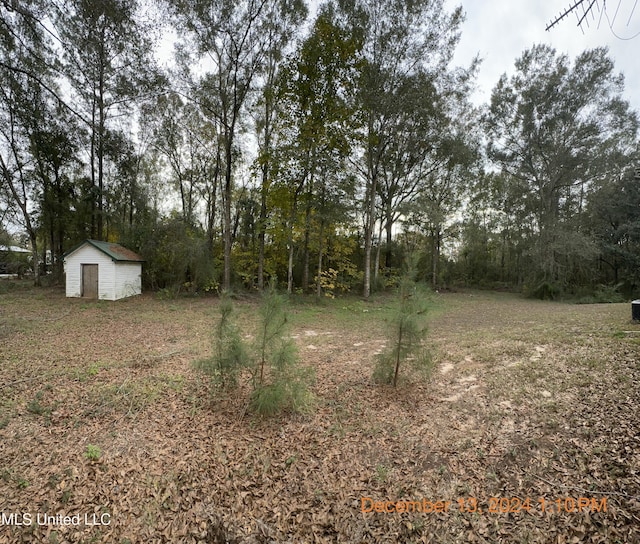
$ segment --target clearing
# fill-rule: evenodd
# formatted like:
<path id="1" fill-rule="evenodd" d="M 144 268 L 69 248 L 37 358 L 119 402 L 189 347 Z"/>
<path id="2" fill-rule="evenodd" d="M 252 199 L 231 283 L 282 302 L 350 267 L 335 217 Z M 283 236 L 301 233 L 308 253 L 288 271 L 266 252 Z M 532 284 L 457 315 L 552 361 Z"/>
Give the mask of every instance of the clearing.
<path id="1" fill-rule="evenodd" d="M 391 299 L 379 296 L 367 303 L 355 298 L 328 300 L 321 305 L 299 300 L 291 305 L 290 328 L 304 364 L 314 366 L 316 406 L 310 414 L 261 419 L 245 413 L 246 396 L 212 400 L 207 379 L 192 368 L 193 361 L 210 353 L 210 334 L 217 317 L 217 299 L 158 300 L 149 294 L 113 303 L 66 299 L 60 290 L 12 289 L 0 295 L 0 542 L 96 542 L 123 543 L 182 542 L 285 542 L 406 543 L 415 542 L 640 543 L 640 326 L 631 322 L 629 304 L 582 306 L 525 300 L 509 294 L 466 292 L 435 295 L 429 337 L 437 365 L 430 382 L 406 381 L 396 390 L 372 384 L 373 358 L 384 346 Z M 252 334 L 258 301 L 251 298 L 236 303 L 242 329 Z"/>

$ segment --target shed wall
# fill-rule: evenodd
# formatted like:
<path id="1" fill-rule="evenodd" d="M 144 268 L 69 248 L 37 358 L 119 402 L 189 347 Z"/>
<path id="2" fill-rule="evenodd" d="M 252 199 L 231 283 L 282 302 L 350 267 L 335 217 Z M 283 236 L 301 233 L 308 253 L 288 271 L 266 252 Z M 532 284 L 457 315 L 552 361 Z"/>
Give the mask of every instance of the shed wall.
<path id="1" fill-rule="evenodd" d="M 142 267 L 140 263 L 121 262 L 116 264 L 115 269 L 115 298 L 118 299 L 141 294 L 141 277 Z"/>
<path id="2" fill-rule="evenodd" d="M 74 252 L 65 259 L 66 287 L 66 297 L 81 297 L 82 290 L 81 287 L 82 277 L 81 264 L 98 264 L 98 299 L 116 300 L 116 290 L 115 288 L 116 276 L 115 264 L 112 259 L 100 251 L 87 244 Z"/>

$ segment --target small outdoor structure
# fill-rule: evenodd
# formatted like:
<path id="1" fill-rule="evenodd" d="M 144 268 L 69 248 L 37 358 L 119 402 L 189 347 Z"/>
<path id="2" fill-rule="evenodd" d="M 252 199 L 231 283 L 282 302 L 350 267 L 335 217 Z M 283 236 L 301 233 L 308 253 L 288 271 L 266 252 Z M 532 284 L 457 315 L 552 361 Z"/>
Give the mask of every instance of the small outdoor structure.
<path id="1" fill-rule="evenodd" d="M 636 321 L 640 321 L 640 299 L 632 301 L 632 320 Z"/>
<path id="2" fill-rule="evenodd" d="M 141 294 L 141 276 L 143 259 L 136 253 L 118 244 L 93 240 L 86 240 L 69 251 L 64 255 L 64 267 L 66 278 L 66 297 L 81 297 L 108 300 L 116 300 L 126 297 Z"/>
<path id="3" fill-rule="evenodd" d="M 19 276 L 28 270 L 31 251 L 17 246 L 12 246 L 0 245 L 0 277 L 12 277 Z"/>

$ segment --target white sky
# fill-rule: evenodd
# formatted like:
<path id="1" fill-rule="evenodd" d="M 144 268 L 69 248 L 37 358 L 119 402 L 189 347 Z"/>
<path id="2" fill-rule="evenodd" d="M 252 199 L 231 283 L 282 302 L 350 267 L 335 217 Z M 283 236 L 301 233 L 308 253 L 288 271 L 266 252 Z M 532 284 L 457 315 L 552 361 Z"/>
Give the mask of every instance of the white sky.
<path id="1" fill-rule="evenodd" d="M 515 59 L 520 57 L 523 51 L 535 44 L 546 43 L 555 48 L 559 54 L 566 53 L 573 59 L 584 50 L 602 46 L 608 47 L 610 57 L 614 60 L 616 71 L 625 74 L 625 97 L 636 111 L 640 111 L 640 7 L 638 0 L 596 0 L 594 16 L 588 15 L 588 27 L 583 23 L 584 34 L 577 25 L 577 17 L 573 12 L 550 30 L 545 32 L 547 25 L 561 13 L 574 4 L 574 0 L 445 0 L 446 9 L 450 10 L 461 4 L 466 14 L 466 19 L 462 26 L 462 35 L 454 59 L 454 65 L 467 66 L 477 53 L 483 60 L 477 80 L 477 89 L 473 99 L 477 104 L 488 103 L 492 89 L 503 73 L 512 74 Z M 584 4 L 588 6 L 592 0 L 585 0 Z"/>

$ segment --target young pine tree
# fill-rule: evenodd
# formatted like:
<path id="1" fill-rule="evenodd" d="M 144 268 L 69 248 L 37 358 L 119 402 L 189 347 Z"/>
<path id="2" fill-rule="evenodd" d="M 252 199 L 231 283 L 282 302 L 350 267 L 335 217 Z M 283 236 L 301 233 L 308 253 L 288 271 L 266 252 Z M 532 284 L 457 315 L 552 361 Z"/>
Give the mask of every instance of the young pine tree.
<path id="1" fill-rule="evenodd" d="M 306 410 L 310 405 L 312 398 L 309 388 L 312 378 L 311 370 L 300 367 L 296 347 L 292 339 L 287 337 L 287 317 L 284 298 L 271 286 L 264 294 L 259 312 L 260 322 L 255 344 L 256 365 L 253 371 L 253 391 L 250 404 L 252 410 L 263 415 L 270 415 L 287 410 L 298 412 Z"/>
<path id="2" fill-rule="evenodd" d="M 214 332 L 213 341 L 213 355 L 209 358 L 197 362 L 196 366 L 201 370 L 210 375 L 217 386 L 226 390 L 235 388 L 238 384 L 238 378 L 240 371 L 250 363 L 250 358 L 239 331 L 232 318 L 233 308 L 232 301 L 228 298 L 223 298 L 219 305 L 220 319 Z"/>
<path id="3" fill-rule="evenodd" d="M 380 383 L 391 384 L 396 388 L 402 364 L 409 363 L 417 370 L 428 374 L 432 368 L 431 358 L 423 343 L 427 331 L 426 322 L 426 315 L 428 307 L 428 294 L 426 289 L 415 282 L 415 271 L 411 268 L 402 276 L 398 289 L 398 296 L 393 316 L 388 349 L 378 356 L 373 376 L 375 381 Z"/>

